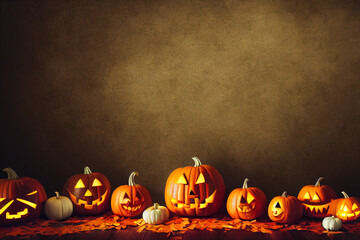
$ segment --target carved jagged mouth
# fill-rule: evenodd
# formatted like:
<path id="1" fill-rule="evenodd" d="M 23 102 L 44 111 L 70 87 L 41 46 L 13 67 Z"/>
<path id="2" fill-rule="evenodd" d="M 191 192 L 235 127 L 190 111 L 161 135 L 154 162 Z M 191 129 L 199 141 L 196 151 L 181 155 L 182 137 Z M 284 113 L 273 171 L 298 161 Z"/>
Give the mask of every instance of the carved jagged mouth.
<path id="1" fill-rule="evenodd" d="M 253 202 L 247 205 L 237 205 L 237 210 L 244 213 L 252 212 L 255 208 L 256 207 L 255 202 Z"/>
<path id="2" fill-rule="evenodd" d="M 283 215 L 284 211 L 281 209 L 276 209 L 272 211 L 273 216 L 277 218 L 279 218 Z"/>
<path id="3" fill-rule="evenodd" d="M 207 207 L 209 203 L 213 203 L 215 194 L 217 190 L 215 190 L 209 197 L 204 200 L 205 201 L 200 202 L 199 198 L 194 198 L 194 203 L 187 204 L 183 203 L 180 202 L 173 198 L 171 198 L 171 202 L 173 203 L 176 208 L 184 208 L 182 207 L 189 208 L 201 208 L 199 209 L 205 208 Z"/>
<path id="4" fill-rule="evenodd" d="M 14 214 L 10 214 L 9 212 L 6 212 L 6 219 L 18 219 L 28 214 L 29 213 L 28 208 L 26 208 L 22 211 L 18 212 Z"/>
<path id="5" fill-rule="evenodd" d="M 349 213 L 342 213 L 336 214 L 340 217 L 343 218 L 347 217 L 345 218 L 350 219 L 356 218 L 360 215 L 360 211 L 355 211 L 357 212 Z"/>
<path id="6" fill-rule="evenodd" d="M 133 207 L 125 205 L 122 205 L 122 207 L 128 211 L 134 212 L 140 209 L 142 205 L 140 205 Z"/>
<path id="7" fill-rule="evenodd" d="M 69 190 L 70 197 L 73 203 L 74 203 L 79 206 L 82 206 L 87 209 L 93 209 L 94 206 L 98 206 L 102 203 L 104 202 L 107 193 L 107 189 L 106 191 L 100 198 L 93 200 L 88 203 L 88 202 L 89 201 L 85 200 L 75 197 Z"/>
<path id="8" fill-rule="evenodd" d="M 318 205 L 311 205 L 305 204 L 303 203 L 304 207 L 305 205 L 305 210 L 307 213 L 318 214 L 327 214 L 330 206 L 329 202 L 328 204 Z"/>

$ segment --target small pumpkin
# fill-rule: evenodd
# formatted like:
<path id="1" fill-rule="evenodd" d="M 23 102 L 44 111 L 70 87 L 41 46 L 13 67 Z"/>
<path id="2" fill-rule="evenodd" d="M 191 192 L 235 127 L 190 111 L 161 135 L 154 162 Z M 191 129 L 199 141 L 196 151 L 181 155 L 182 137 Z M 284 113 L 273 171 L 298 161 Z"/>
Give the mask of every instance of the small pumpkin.
<path id="1" fill-rule="evenodd" d="M 304 207 L 304 215 L 310 217 L 315 217 L 322 218 L 331 215 L 329 212 L 329 203 L 333 200 L 337 198 L 335 191 L 330 187 L 325 185 L 321 185 L 321 181 L 325 178 L 320 177 L 314 185 L 308 185 L 303 187 L 300 191 L 298 195 L 298 199 L 303 203 Z"/>
<path id="2" fill-rule="evenodd" d="M 149 224 L 160 224 L 168 220 L 169 218 L 169 212 L 167 208 L 163 206 L 159 206 L 159 204 L 155 202 L 154 206 L 148 208 L 144 211 L 142 215 L 145 222 Z"/>
<path id="3" fill-rule="evenodd" d="M 208 216 L 217 212 L 221 207 L 225 194 L 225 184 L 221 175 L 216 168 L 208 165 L 202 165 L 200 161 L 197 157 L 193 157 L 195 164 L 194 166 L 189 166 L 182 168 L 178 168 L 171 173 L 167 180 L 165 188 L 165 202 L 169 210 L 176 214 L 195 217 L 196 216 Z"/>
<path id="4" fill-rule="evenodd" d="M 340 219 L 333 216 L 329 217 L 325 217 L 322 222 L 322 225 L 324 229 L 332 231 L 337 231 L 341 229 L 342 227 L 342 221 Z"/>
<path id="5" fill-rule="evenodd" d="M 13 169 L 9 168 L 2 169 L 8 174 L 8 179 L 0 179 L 0 225 L 12 225 L 19 224 L 33 220 L 40 216 L 44 203 L 47 199 L 47 196 L 43 186 L 38 180 L 32 178 L 26 177 L 19 177 Z"/>
<path id="6" fill-rule="evenodd" d="M 122 185 L 115 189 L 112 195 L 111 200 L 111 208 L 114 214 L 127 217 L 132 217 L 136 216 L 140 214 L 148 207 L 152 205 L 152 200 L 150 194 L 147 189 L 143 186 L 135 184 L 134 178 L 138 175 L 138 172 L 132 172 L 129 177 L 128 185 Z"/>
<path id="7" fill-rule="evenodd" d="M 45 203 L 45 214 L 47 218 L 54 220 L 64 220 L 68 218 L 72 215 L 73 211 L 73 204 L 70 199 L 64 196 L 60 196 L 59 192 L 55 192 L 56 196 L 54 197 L 49 198 Z"/>
<path id="8" fill-rule="evenodd" d="M 268 210 L 268 214 L 271 220 L 278 223 L 287 224 L 291 224 L 296 222 L 302 218 L 303 214 L 303 207 L 300 201 L 296 198 L 292 196 L 288 196 L 286 190 L 281 196 L 277 196 L 272 199 L 269 205 Z"/>
<path id="9" fill-rule="evenodd" d="M 248 188 L 248 178 L 246 178 L 243 184 L 243 187 L 241 188 L 234 189 L 230 194 L 227 201 L 227 210 L 229 214 L 232 218 L 239 218 L 245 220 L 252 220 L 257 218 L 261 216 L 265 213 L 267 206 L 267 200 L 265 195 L 263 191 L 258 188 L 252 187 Z"/>
<path id="10" fill-rule="evenodd" d="M 342 194 L 344 195 L 344 198 L 336 199 L 338 200 L 333 201 L 334 206 L 334 210 L 336 217 L 340 218 L 343 222 L 353 221 L 360 217 L 360 202 L 354 197 L 349 197 L 343 190 Z"/>
<path id="11" fill-rule="evenodd" d="M 77 174 L 72 176 L 68 179 L 63 189 L 63 195 L 69 197 L 73 204 L 74 208 L 74 213 L 80 215 L 97 215 L 102 213 L 108 209 L 110 204 L 111 186 L 109 181 L 105 175 L 101 173 L 97 172 L 92 172 L 87 165 L 84 169 L 84 174 Z"/>

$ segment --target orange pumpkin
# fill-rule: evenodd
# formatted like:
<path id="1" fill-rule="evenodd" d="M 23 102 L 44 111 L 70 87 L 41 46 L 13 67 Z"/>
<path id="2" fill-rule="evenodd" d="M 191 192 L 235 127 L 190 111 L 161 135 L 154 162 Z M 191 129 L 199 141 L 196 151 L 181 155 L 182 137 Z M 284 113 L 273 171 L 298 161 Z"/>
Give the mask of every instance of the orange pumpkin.
<path id="1" fill-rule="evenodd" d="M 225 184 L 221 175 L 214 167 L 207 165 L 202 165 L 198 158 L 194 157 L 193 159 L 195 163 L 194 167 L 190 166 L 176 169 L 170 175 L 167 180 L 165 188 L 165 199 L 167 208 L 176 214 L 187 216 L 208 216 L 217 212 L 221 208 L 225 193 Z"/>
<path id="2" fill-rule="evenodd" d="M 329 212 L 329 208 L 330 204 L 329 204 L 332 200 L 337 198 L 335 191 L 330 187 L 325 185 L 321 185 L 322 177 L 320 177 L 317 181 L 315 185 L 308 185 L 303 187 L 300 191 L 298 195 L 298 199 L 303 203 L 304 209 L 304 215 L 310 217 L 316 217 L 323 218 L 331 215 Z"/>
<path id="3" fill-rule="evenodd" d="M 353 221 L 360 217 L 360 202 L 354 197 L 349 197 L 343 190 L 342 194 L 344 195 L 344 198 L 336 199 L 338 200 L 333 201 L 334 209 L 334 215 L 339 218 L 344 222 Z"/>
<path id="4" fill-rule="evenodd" d="M 258 188 L 252 187 L 249 188 L 247 184 L 249 178 L 246 178 L 243 184 L 243 187 L 241 188 L 234 189 L 230 194 L 227 201 L 227 210 L 229 214 L 232 218 L 239 218 L 245 220 L 252 220 L 261 216 L 265 213 L 267 205 L 266 204 L 267 200 L 265 195 L 263 191 Z"/>
<path id="5" fill-rule="evenodd" d="M 89 167 L 86 166 L 84 169 L 84 174 L 77 174 L 70 177 L 65 184 L 63 190 L 63 195 L 69 197 L 73 204 L 74 208 L 74 213 L 81 215 L 97 215 L 106 211 L 109 207 L 111 190 L 111 186 L 109 181 L 105 175 L 101 173 L 97 172 L 92 172 Z"/>
<path id="6" fill-rule="evenodd" d="M 144 210 L 152 205 L 152 199 L 147 189 L 143 186 L 135 184 L 134 178 L 139 174 L 136 172 L 132 172 L 129 177 L 128 185 L 124 185 L 120 186 L 114 190 L 111 199 L 111 208 L 114 214 L 127 217 L 133 217 L 141 214 Z"/>
<path id="7" fill-rule="evenodd" d="M 296 222 L 302 218 L 303 214 L 303 207 L 300 201 L 296 198 L 292 196 L 288 196 L 286 191 L 281 195 L 283 196 L 278 196 L 272 199 L 269 205 L 268 210 L 268 214 L 271 220 L 278 223 L 287 224 L 291 224 Z"/>
<path id="8" fill-rule="evenodd" d="M 0 179 L 0 225 L 14 225 L 19 224 L 33 220 L 40 216 L 42 209 L 44 204 L 47 199 L 46 193 L 41 183 L 35 179 L 28 177 L 20 177 L 16 174 L 14 170 L 10 168 L 6 168 L 2 170 L 8 174 L 8 179 Z"/>

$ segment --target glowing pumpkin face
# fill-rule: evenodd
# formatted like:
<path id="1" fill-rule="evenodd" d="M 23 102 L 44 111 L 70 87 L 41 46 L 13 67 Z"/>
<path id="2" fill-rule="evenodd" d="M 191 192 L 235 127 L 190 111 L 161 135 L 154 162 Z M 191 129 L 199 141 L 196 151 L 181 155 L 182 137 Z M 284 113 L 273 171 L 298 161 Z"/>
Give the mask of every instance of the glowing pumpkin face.
<path id="1" fill-rule="evenodd" d="M 18 176 L 11 168 L 7 168 L 2 171 L 8 172 L 8 179 L 0 179 L 0 225 L 13 225 L 23 223 L 37 218 L 40 214 L 44 203 L 47 199 L 46 193 L 41 183 L 34 179 L 26 177 L 20 178 Z"/>
<path id="2" fill-rule="evenodd" d="M 132 172 L 129 177 L 129 185 L 122 185 L 115 189 L 112 195 L 111 200 L 111 206 L 113 213 L 122 216 L 131 217 L 136 216 L 140 214 L 148 207 L 152 205 L 152 200 L 150 194 L 146 188 L 140 185 L 135 184 L 134 177 L 139 174 L 136 172 Z"/>
<path id="3" fill-rule="evenodd" d="M 353 221 L 360 217 L 360 205 L 359 201 L 355 198 L 354 197 L 350 197 L 344 192 L 341 193 L 344 195 L 344 198 L 339 199 L 333 202 L 337 205 L 336 206 L 335 215 L 339 218 L 344 222 Z"/>
<path id="4" fill-rule="evenodd" d="M 335 192 L 331 187 L 319 184 L 323 179 L 321 176 L 317 181 L 315 185 L 308 185 L 303 187 L 300 191 L 298 195 L 298 199 L 303 203 L 305 212 L 304 211 L 305 216 L 312 217 L 316 217 L 323 218 L 332 214 L 329 213 L 330 202 L 337 197 Z"/>
<path id="5" fill-rule="evenodd" d="M 245 220 L 252 220 L 263 215 L 265 213 L 267 200 L 265 195 L 263 191 L 257 188 L 253 187 L 248 188 L 247 184 L 248 180 L 247 177 L 244 182 L 243 187 L 233 190 L 230 194 L 227 201 L 227 210 L 229 214 L 232 218 L 239 218 Z"/>
<path id="6" fill-rule="evenodd" d="M 168 178 L 165 189 L 165 199 L 167 207 L 176 214 L 187 216 L 207 216 L 215 213 L 220 209 L 225 193 L 225 184 L 221 175 L 214 167 L 207 165 L 202 165 L 198 158 L 194 157 L 195 165 L 194 167 L 189 166 L 184 168 L 179 168 L 173 171 Z"/>
<path id="7" fill-rule="evenodd" d="M 111 191 L 111 186 L 106 176 L 101 173 L 92 173 L 89 167 L 84 167 L 84 174 L 78 174 L 73 176 L 68 179 L 64 187 L 63 191 L 63 195 L 68 196 L 73 203 L 74 207 L 74 213 L 82 215 L 96 215 L 101 213 L 107 210 L 109 206 L 110 197 Z"/>
<path id="8" fill-rule="evenodd" d="M 286 190 L 282 195 L 283 196 L 278 196 L 272 199 L 272 200 L 269 205 L 268 210 L 268 214 L 270 219 L 275 222 L 285 224 L 291 224 L 297 222 L 303 215 L 303 207 L 300 201 L 296 198 L 292 196 L 287 196 Z"/>

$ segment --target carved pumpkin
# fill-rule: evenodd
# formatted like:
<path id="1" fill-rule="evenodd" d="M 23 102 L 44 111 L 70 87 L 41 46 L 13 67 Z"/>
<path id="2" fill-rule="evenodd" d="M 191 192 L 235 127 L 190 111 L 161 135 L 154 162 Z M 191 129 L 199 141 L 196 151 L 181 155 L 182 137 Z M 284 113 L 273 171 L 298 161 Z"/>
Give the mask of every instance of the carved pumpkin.
<path id="1" fill-rule="evenodd" d="M 44 203 L 47 199 L 46 193 L 43 187 L 40 182 L 32 178 L 26 177 L 21 177 L 20 179 L 13 169 L 9 168 L 2 169 L 8 174 L 8 179 L 0 179 L 0 225 L 13 225 L 23 223 L 34 219 L 40 216 Z"/>
<path id="2" fill-rule="evenodd" d="M 281 195 L 283 196 L 278 196 L 272 199 L 269 205 L 268 210 L 268 214 L 271 220 L 278 223 L 287 224 L 291 224 L 297 222 L 303 215 L 303 207 L 300 201 L 296 198 L 292 196 L 287 196 L 287 192 L 286 191 Z"/>
<path id="3" fill-rule="evenodd" d="M 298 199 L 303 203 L 304 207 L 304 215 L 310 217 L 316 217 L 323 218 L 326 216 L 330 216 L 329 210 L 330 204 L 329 204 L 332 200 L 337 198 L 335 191 L 331 187 L 324 185 L 320 184 L 323 179 L 321 176 L 317 181 L 315 185 L 308 185 L 303 187 L 300 191 L 298 195 Z"/>
<path id="4" fill-rule="evenodd" d="M 344 195 L 344 198 L 341 198 L 334 201 L 333 202 L 336 217 L 340 218 L 343 222 L 353 221 L 360 217 L 360 202 L 354 197 L 349 197 L 343 190 L 342 194 Z"/>
<path id="5" fill-rule="evenodd" d="M 73 204 L 74 208 L 74 213 L 80 215 L 97 215 L 106 211 L 109 207 L 111 191 L 111 186 L 109 181 L 105 175 L 101 173 L 95 172 L 93 174 L 89 167 L 86 166 L 84 169 L 84 174 L 77 174 L 69 178 L 66 183 L 63 190 L 63 195 L 69 197 Z"/>
<path id="6" fill-rule="evenodd" d="M 139 174 L 136 172 L 132 172 L 129 177 L 128 185 L 122 185 L 115 189 L 112 195 L 111 200 L 111 208 L 114 214 L 127 217 L 132 217 L 136 216 L 140 214 L 148 207 L 152 205 L 152 200 L 150 194 L 147 189 L 143 186 L 135 184 L 134 178 Z"/>
<path id="7" fill-rule="evenodd" d="M 239 218 L 245 220 L 252 220 L 261 216 L 265 213 L 267 206 L 266 204 L 267 200 L 265 195 L 263 191 L 257 188 L 253 187 L 248 188 L 247 181 L 248 183 L 248 178 L 246 178 L 243 184 L 243 187 L 241 188 L 234 189 L 230 194 L 227 201 L 227 210 L 229 214 L 232 218 Z"/>
<path id="8" fill-rule="evenodd" d="M 182 168 L 178 168 L 171 173 L 167 180 L 165 188 L 165 199 L 167 208 L 176 214 L 187 216 L 207 216 L 215 213 L 221 208 L 225 193 L 225 184 L 221 175 L 214 167 L 207 165 L 202 165 L 198 158 L 194 157 L 195 167 L 189 166 Z"/>

